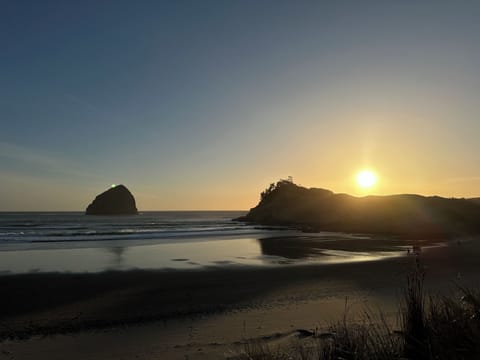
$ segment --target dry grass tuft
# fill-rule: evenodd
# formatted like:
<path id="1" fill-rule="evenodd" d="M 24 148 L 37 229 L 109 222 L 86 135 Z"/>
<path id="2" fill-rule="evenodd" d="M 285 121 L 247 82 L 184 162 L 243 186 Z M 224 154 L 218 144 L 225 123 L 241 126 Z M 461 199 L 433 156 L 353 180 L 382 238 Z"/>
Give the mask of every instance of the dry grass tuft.
<path id="1" fill-rule="evenodd" d="M 383 315 L 375 318 L 369 312 L 365 313 L 364 321 L 359 324 L 348 321 L 346 308 L 344 318 L 338 323 L 331 326 L 327 334 L 315 334 L 310 339 L 296 342 L 286 349 L 272 349 L 265 343 L 248 343 L 238 359 L 259 360 L 318 360 L 386 360 L 397 359 L 442 360 L 459 360 L 480 359 L 480 291 L 459 287 L 460 296 L 436 297 L 426 294 L 424 286 L 425 272 L 417 259 L 413 272 L 407 276 L 407 284 L 398 311 L 401 322 L 401 330 L 393 331 Z"/>

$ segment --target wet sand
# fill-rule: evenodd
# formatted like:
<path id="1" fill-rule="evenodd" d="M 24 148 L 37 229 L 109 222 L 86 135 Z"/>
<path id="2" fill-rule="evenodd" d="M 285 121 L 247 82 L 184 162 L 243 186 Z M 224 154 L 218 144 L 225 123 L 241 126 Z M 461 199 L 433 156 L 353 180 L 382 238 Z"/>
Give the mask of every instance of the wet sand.
<path id="1" fill-rule="evenodd" d="M 376 261 L 354 263 L 268 267 L 212 267 L 201 270 L 174 270 L 109 272 L 94 274 L 32 274 L 0 276 L 1 296 L 1 328 L 0 359 L 122 359 L 143 358 L 155 359 L 176 358 L 225 358 L 233 355 L 248 338 L 273 341 L 299 336 L 298 330 L 325 327 L 343 316 L 346 297 L 348 301 L 349 314 L 354 317 L 362 313 L 366 307 L 373 309 L 381 308 L 388 316 L 393 316 L 407 272 L 412 268 L 413 255 Z M 427 271 L 427 286 L 434 291 L 449 293 L 457 283 L 469 286 L 478 286 L 480 242 L 473 240 L 429 249 L 421 253 L 420 258 Z"/>

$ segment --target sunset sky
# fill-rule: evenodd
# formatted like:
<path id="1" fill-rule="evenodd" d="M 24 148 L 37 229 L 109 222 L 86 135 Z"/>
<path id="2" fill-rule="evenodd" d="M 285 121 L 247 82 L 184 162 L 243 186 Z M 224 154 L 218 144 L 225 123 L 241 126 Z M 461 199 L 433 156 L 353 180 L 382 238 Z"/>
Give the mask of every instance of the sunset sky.
<path id="1" fill-rule="evenodd" d="M 405 193 L 459 197 L 480 197 L 480 1 L 387 1 L 221 1 L 28 1 L 4 0 L 0 7 L 0 211 L 49 210 L 84 210 L 93 197 L 113 184 L 123 183 L 133 192 L 140 210 L 219 209 L 248 209 L 258 203 L 259 193 L 273 181 L 290 176 L 301 185 L 357 195 Z M 378 183 L 368 191 L 359 188 L 355 180 L 356 174 L 367 167 L 378 175 Z"/>

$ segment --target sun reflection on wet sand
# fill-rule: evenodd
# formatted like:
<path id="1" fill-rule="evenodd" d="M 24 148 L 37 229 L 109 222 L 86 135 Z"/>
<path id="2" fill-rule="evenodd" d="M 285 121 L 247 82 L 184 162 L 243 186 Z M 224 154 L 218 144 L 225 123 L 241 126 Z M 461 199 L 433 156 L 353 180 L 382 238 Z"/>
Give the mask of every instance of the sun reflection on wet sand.
<path id="1" fill-rule="evenodd" d="M 372 261 L 406 255 L 405 247 L 395 243 L 383 245 L 377 241 L 363 238 L 356 239 L 351 236 L 342 237 L 338 235 L 331 235 L 256 239 L 251 238 L 154 244 L 136 246 L 129 242 L 127 246 L 114 246 L 89 248 L 9 251 L 0 252 L 0 272 L 20 273 L 31 272 L 98 272 L 108 270 L 151 269 L 188 269 L 205 267 L 232 266 L 269 266 L 315 264 L 327 264 Z"/>

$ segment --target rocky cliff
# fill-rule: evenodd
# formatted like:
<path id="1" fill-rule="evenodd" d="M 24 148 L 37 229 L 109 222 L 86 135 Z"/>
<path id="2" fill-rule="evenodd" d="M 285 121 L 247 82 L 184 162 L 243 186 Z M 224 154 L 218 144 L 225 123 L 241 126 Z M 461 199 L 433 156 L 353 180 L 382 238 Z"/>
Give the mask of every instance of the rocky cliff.
<path id="1" fill-rule="evenodd" d="M 291 226 L 314 231 L 329 231 L 390 234 L 420 237 L 439 237 L 463 234 L 480 234 L 480 205 L 467 199 L 442 198 L 437 196 L 429 197 L 408 194 L 402 195 L 356 197 L 345 194 L 336 194 L 328 190 L 302 187 L 287 181 L 281 181 L 272 185 L 261 194 L 261 199 L 258 205 L 250 210 L 247 215 L 236 220 L 245 221 L 265 225 L 280 225 Z"/>

